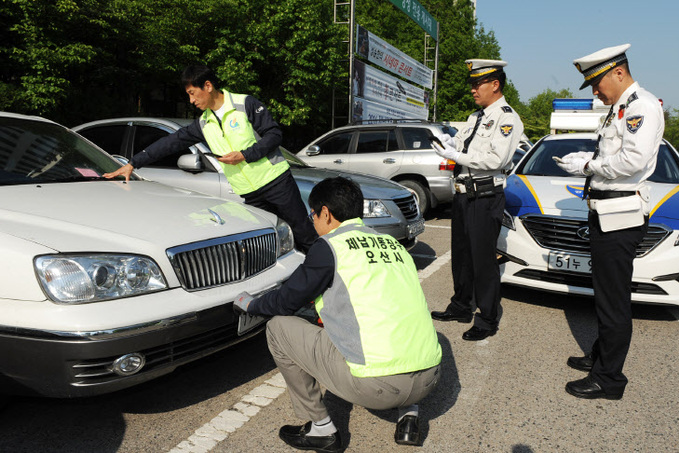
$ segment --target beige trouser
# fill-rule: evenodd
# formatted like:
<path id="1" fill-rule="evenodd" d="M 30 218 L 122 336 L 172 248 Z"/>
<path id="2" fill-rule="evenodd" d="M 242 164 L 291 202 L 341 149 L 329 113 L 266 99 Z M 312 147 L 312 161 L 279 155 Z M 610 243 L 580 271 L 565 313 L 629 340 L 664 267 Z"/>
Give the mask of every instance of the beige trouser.
<path id="1" fill-rule="evenodd" d="M 287 385 L 295 414 L 303 420 L 320 421 L 329 415 L 322 401 L 320 384 L 339 397 L 351 403 L 371 409 L 381 410 L 408 406 L 417 403 L 432 391 L 440 379 L 440 365 L 417 372 L 388 376 L 362 378 L 353 376 L 344 358 L 330 340 L 324 329 L 296 316 L 276 316 L 269 321 L 267 327 L 267 339 L 270 351 Z"/>

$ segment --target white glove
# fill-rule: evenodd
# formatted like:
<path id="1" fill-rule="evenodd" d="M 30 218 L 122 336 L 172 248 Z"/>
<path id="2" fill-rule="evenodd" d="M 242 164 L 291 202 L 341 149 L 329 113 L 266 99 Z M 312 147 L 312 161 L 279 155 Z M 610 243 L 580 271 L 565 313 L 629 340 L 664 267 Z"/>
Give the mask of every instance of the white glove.
<path id="1" fill-rule="evenodd" d="M 234 311 L 241 313 L 247 313 L 247 309 L 250 303 L 254 298 L 250 294 L 246 292 L 241 292 L 243 293 L 238 294 L 235 299 L 233 305 Z"/>
<path id="2" fill-rule="evenodd" d="M 590 161 L 593 157 L 594 153 L 590 152 L 581 151 L 579 152 L 570 153 L 561 158 L 563 159 L 562 160 L 566 161 L 570 159 L 581 158 L 585 158 Z"/>
<path id="3" fill-rule="evenodd" d="M 574 157 L 573 154 L 579 154 L 577 153 L 572 153 L 561 158 L 561 162 L 557 162 L 557 165 L 563 170 L 571 174 L 579 176 L 585 176 L 584 166 L 591 160 L 589 157 Z"/>
<path id="4" fill-rule="evenodd" d="M 435 151 L 439 156 L 455 161 L 457 160 L 461 153 L 455 149 L 455 143 L 453 139 L 450 135 L 446 134 L 439 134 L 441 133 L 433 135 L 441 142 L 441 145 L 434 141 L 432 141 L 432 146 Z"/>

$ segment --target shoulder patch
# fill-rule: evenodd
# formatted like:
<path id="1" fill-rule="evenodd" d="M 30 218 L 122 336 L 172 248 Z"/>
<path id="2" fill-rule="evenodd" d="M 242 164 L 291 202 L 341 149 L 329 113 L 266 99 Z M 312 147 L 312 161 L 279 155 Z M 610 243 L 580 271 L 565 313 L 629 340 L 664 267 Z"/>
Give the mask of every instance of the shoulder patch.
<path id="1" fill-rule="evenodd" d="M 512 109 L 510 106 L 503 106 L 501 107 L 503 111 L 503 112 L 508 113 L 512 113 L 513 110 Z"/>
<path id="2" fill-rule="evenodd" d="M 631 116 L 626 118 L 626 123 L 628 131 L 634 134 L 635 133 L 640 129 L 643 123 L 644 117 L 643 115 L 637 115 L 635 116 Z"/>
<path id="3" fill-rule="evenodd" d="M 510 135 L 513 130 L 513 125 L 505 124 L 507 125 L 501 125 L 499 126 L 501 134 L 506 137 Z"/>

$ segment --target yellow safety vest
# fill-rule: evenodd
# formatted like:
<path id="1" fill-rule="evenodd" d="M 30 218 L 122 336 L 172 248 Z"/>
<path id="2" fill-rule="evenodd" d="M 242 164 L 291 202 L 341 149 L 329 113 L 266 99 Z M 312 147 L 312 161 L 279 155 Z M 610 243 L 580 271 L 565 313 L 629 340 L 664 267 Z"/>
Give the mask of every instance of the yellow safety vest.
<path id="1" fill-rule="evenodd" d="M 229 93 L 224 90 L 226 112 L 220 124 L 216 116 L 210 109 L 206 109 L 202 114 L 200 122 L 203 134 L 212 152 L 219 155 L 223 155 L 237 151 L 241 151 L 256 143 L 258 137 L 247 117 L 245 110 L 245 99 L 247 95 Z M 256 191 L 274 180 L 288 169 L 289 165 L 279 149 L 272 155 L 263 157 L 255 162 L 249 163 L 245 161 L 235 165 L 220 163 L 226 177 L 235 193 L 241 195 Z"/>
<path id="2" fill-rule="evenodd" d="M 441 360 L 441 349 L 420 283 L 416 268 L 411 256 L 397 240 L 387 234 L 380 234 L 364 225 L 361 219 L 356 218 L 344 222 L 336 229 L 320 238 L 329 244 L 335 256 L 335 273 L 332 285 L 315 302 L 316 309 L 332 342 L 344 356 L 354 377 L 386 376 L 417 371 L 438 365 Z"/>

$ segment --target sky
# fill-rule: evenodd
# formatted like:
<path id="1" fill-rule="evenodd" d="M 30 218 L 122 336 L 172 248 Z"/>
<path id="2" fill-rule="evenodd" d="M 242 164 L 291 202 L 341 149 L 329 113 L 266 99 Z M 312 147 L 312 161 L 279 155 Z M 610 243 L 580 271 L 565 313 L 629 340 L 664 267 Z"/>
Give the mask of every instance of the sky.
<path id="1" fill-rule="evenodd" d="M 591 88 L 579 89 L 583 78 L 572 63 L 576 59 L 604 48 L 628 43 L 632 46 L 627 52 L 632 77 L 644 88 L 663 100 L 665 109 L 679 109 L 679 0 L 477 0 L 477 19 L 486 32 L 493 32 L 501 48 L 501 58 L 509 64 L 505 69 L 509 79 L 519 91 L 521 101 L 526 103 L 533 97 L 547 89 L 555 90 L 569 89 L 575 97 L 592 98 Z"/>

